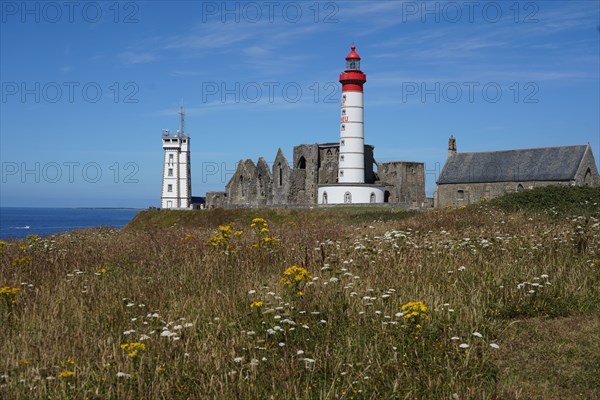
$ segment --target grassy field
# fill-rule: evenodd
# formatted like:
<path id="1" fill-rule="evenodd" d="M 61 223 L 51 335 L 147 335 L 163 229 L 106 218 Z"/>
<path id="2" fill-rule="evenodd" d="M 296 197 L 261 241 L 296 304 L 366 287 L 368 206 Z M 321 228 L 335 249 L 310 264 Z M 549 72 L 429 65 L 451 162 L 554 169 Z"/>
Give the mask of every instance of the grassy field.
<path id="1" fill-rule="evenodd" d="M 600 214 L 594 200 L 598 189 L 576 207 L 544 206 L 545 192 L 538 192 L 538 207 L 518 205 L 521 199 L 413 214 L 388 208 L 281 210 L 145 211 L 123 230 L 99 229 L 0 244 L 0 399 L 288 399 L 600 399 Z"/>

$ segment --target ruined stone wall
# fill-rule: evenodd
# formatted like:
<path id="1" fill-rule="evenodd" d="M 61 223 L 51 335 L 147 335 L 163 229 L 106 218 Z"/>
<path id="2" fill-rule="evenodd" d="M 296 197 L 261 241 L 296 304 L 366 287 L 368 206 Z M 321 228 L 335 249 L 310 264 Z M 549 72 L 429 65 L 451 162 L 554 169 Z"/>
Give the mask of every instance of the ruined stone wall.
<path id="1" fill-rule="evenodd" d="M 255 183 L 256 187 L 256 199 L 252 204 L 259 206 L 265 206 L 273 204 L 273 178 L 271 172 L 267 163 L 263 157 L 260 157 L 257 163 L 256 170 L 257 168 L 257 179 Z"/>
<path id="2" fill-rule="evenodd" d="M 318 179 L 319 157 L 319 151 L 318 144 L 312 144 L 308 145 L 304 144 L 303 145 L 295 146 L 293 158 L 294 162 L 294 167 L 291 172 L 289 195 L 288 200 L 289 204 L 317 204 Z"/>
<path id="3" fill-rule="evenodd" d="M 254 205 L 258 204 L 258 184 L 257 186 L 258 174 L 257 168 L 252 160 L 248 159 L 249 160 L 239 162 L 236 170 L 226 187 L 225 191 L 227 195 L 229 205 Z"/>
<path id="4" fill-rule="evenodd" d="M 338 179 L 339 153 L 339 144 L 333 144 L 329 145 L 319 145 L 319 157 L 320 163 L 318 171 L 318 184 L 328 184 L 337 183 Z"/>
<path id="5" fill-rule="evenodd" d="M 206 199 L 206 207 L 209 208 L 221 208 L 226 206 L 227 204 L 227 200 L 226 193 L 224 192 L 207 192 L 205 197 Z"/>
<path id="6" fill-rule="evenodd" d="M 289 195 L 291 171 L 288 162 L 281 149 L 279 149 L 274 161 L 272 173 L 273 180 L 272 187 L 272 205 L 284 205 L 288 204 L 288 199 Z"/>
<path id="7" fill-rule="evenodd" d="M 381 184 L 385 185 L 386 195 L 385 201 L 391 203 L 401 203 L 418 207 L 425 201 L 425 187 L 424 164 L 415 162 L 393 162 L 379 163 L 377 174 Z"/>

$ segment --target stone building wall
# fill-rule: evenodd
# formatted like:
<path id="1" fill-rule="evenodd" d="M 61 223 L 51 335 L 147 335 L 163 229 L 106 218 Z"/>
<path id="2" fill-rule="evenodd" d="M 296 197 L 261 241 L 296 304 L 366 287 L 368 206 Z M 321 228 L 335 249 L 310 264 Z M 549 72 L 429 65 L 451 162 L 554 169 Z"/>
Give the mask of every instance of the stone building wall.
<path id="1" fill-rule="evenodd" d="M 511 182 L 474 183 L 454 184 L 443 184 L 437 185 L 434 197 L 435 207 L 458 206 L 476 203 L 483 199 L 490 199 L 507 193 L 539 187 L 551 185 L 574 185 L 575 181 L 540 181 L 522 182 L 515 181 Z"/>
<path id="2" fill-rule="evenodd" d="M 288 162 L 280 148 L 279 148 L 273 165 L 272 178 L 273 176 L 272 191 L 273 194 L 272 199 L 272 205 L 284 205 L 288 204 L 288 199 L 290 187 L 290 181 L 291 171 Z"/>
<path id="3" fill-rule="evenodd" d="M 580 165 L 575 176 L 576 184 L 582 186 L 582 185 L 593 186 L 600 186 L 600 176 L 597 169 L 595 160 L 593 156 L 592 152 L 589 145 L 585 152 Z"/>
<path id="4" fill-rule="evenodd" d="M 420 207 L 425 200 L 425 191 L 424 164 L 416 162 L 401 162 L 393 162 L 379 163 L 377 166 L 377 173 L 380 183 L 385 185 L 386 195 L 386 202 L 406 204 L 413 207 Z"/>
<path id="5" fill-rule="evenodd" d="M 205 197 L 206 205 L 207 208 L 220 208 L 224 207 L 228 204 L 226 194 L 225 192 L 207 192 Z"/>
<path id="6" fill-rule="evenodd" d="M 335 143 L 327 144 L 319 145 L 319 155 L 320 163 L 318 171 L 318 177 L 319 179 L 318 184 L 324 184 L 337 183 L 338 177 L 339 151 L 339 144 Z"/>

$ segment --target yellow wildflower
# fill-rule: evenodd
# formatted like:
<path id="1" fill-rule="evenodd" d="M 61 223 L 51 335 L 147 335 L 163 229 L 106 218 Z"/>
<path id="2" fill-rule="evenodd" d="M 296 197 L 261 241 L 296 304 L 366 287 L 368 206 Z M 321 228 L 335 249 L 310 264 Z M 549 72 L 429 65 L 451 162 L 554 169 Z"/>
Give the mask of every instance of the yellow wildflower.
<path id="1" fill-rule="evenodd" d="M 28 360 L 24 359 L 20 359 L 22 360 L 19 360 L 18 364 L 21 365 L 27 365 L 29 364 Z"/>
<path id="2" fill-rule="evenodd" d="M 32 242 L 34 242 L 40 239 L 40 236 L 36 234 L 29 234 L 31 235 L 27 235 L 26 238 L 27 239 Z"/>
<path id="3" fill-rule="evenodd" d="M 145 344 L 138 342 L 130 342 L 132 343 L 127 343 L 121 344 L 120 348 L 125 351 L 131 352 L 132 351 L 145 350 L 146 347 Z"/>
<path id="4" fill-rule="evenodd" d="M 9 298 L 16 295 L 20 290 L 19 288 L 13 288 L 9 286 L 5 286 L 1 288 L 0 289 L 0 296 L 2 297 Z"/>
<path id="5" fill-rule="evenodd" d="M 293 276 L 294 280 L 298 282 L 303 281 L 308 281 L 312 280 L 312 276 L 305 268 L 296 266 L 292 266 L 288 268 L 282 273 L 286 276 Z"/>
<path id="6" fill-rule="evenodd" d="M 74 372 L 72 371 L 62 371 L 64 372 L 60 372 L 58 376 L 60 379 L 64 379 L 66 380 L 70 379 L 74 376 Z"/>
<path id="7" fill-rule="evenodd" d="M 255 301 L 250 304 L 251 309 L 252 308 L 260 308 L 264 306 L 264 302 L 262 301 Z"/>
<path id="8" fill-rule="evenodd" d="M 156 370 L 158 374 L 161 374 L 165 372 L 167 370 L 163 367 L 158 367 Z"/>
<path id="9" fill-rule="evenodd" d="M 108 270 L 105 268 L 101 268 L 96 272 L 103 274 L 107 272 Z"/>
<path id="10" fill-rule="evenodd" d="M 16 267 L 24 266 L 28 265 L 31 261 L 31 257 L 26 255 L 26 256 L 21 257 L 14 260 L 13 262 L 13 266 Z"/>

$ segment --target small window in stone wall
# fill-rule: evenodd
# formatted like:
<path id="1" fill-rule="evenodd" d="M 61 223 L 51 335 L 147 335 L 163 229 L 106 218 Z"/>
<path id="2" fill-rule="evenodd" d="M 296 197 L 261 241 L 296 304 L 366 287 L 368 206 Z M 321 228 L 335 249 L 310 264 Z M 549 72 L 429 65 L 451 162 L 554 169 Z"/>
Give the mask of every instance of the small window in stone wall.
<path id="1" fill-rule="evenodd" d="M 464 200 L 464 194 L 465 196 L 464 190 L 458 190 L 457 192 L 457 196 L 458 200 Z"/>
<path id="2" fill-rule="evenodd" d="M 343 123 L 341 126 L 341 131 L 345 131 L 345 126 Z"/>
<path id="3" fill-rule="evenodd" d="M 282 179 L 283 171 L 281 163 L 279 163 L 278 166 L 279 181 L 279 185 L 281 188 L 282 184 Z"/>
<path id="4" fill-rule="evenodd" d="M 298 168 L 303 170 L 306 169 L 306 160 L 304 156 L 301 156 L 298 162 Z"/>
<path id="5" fill-rule="evenodd" d="M 342 177 L 344 176 L 344 171 L 342 170 L 339 171 L 339 176 Z"/>
<path id="6" fill-rule="evenodd" d="M 168 192 L 172 192 L 172 184 L 169 184 L 167 190 Z"/>
<path id="7" fill-rule="evenodd" d="M 584 176 L 583 182 L 585 186 L 591 186 L 592 176 L 591 172 L 591 168 L 587 168 L 586 172 Z"/>
<path id="8" fill-rule="evenodd" d="M 518 192 L 520 192 L 524 191 L 524 188 L 522 184 L 518 184 L 516 188 L 517 193 Z"/>
<path id="9" fill-rule="evenodd" d="M 171 177 L 173 176 L 173 170 L 174 169 L 170 168 L 168 170 L 168 176 Z"/>
<path id="10" fill-rule="evenodd" d="M 344 155 L 341 155 L 340 157 L 340 161 L 344 161 Z"/>
<path id="11" fill-rule="evenodd" d="M 341 140 L 340 144 L 341 146 L 345 146 L 345 140 Z"/>

